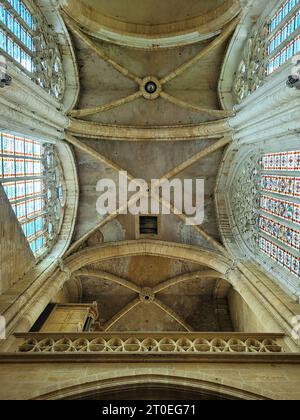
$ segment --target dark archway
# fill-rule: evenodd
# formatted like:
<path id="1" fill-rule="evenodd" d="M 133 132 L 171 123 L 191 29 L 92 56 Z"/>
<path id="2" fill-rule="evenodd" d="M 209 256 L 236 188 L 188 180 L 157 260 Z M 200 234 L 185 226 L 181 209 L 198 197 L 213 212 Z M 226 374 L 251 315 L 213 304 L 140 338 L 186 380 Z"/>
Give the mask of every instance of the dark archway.
<path id="1" fill-rule="evenodd" d="M 177 385 L 149 384 L 141 384 L 136 386 L 130 385 L 126 386 L 126 385 L 109 390 L 90 392 L 85 394 L 64 398 L 67 400 L 96 400 L 100 401 L 102 400 L 117 401 L 140 400 L 149 401 L 153 400 L 162 401 L 174 401 L 195 400 L 199 401 L 214 400 L 242 400 L 242 398 L 234 397 L 217 392 L 199 389 L 198 390 L 187 386 L 186 387 Z"/>

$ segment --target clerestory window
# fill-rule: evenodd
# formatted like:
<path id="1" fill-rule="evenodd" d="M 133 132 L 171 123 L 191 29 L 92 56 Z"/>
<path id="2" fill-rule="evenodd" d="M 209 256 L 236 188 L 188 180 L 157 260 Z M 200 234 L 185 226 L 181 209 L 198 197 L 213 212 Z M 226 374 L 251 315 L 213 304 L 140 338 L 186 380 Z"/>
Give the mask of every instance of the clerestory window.
<path id="1" fill-rule="evenodd" d="M 260 248 L 262 252 L 270 257 L 286 269 L 296 276 L 300 278 L 300 151 L 292 151 L 284 153 L 273 153 L 264 155 L 262 161 L 262 166 L 260 192 L 260 213 L 258 222 L 259 234 L 258 239 Z"/>
<path id="2" fill-rule="evenodd" d="M 243 52 L 243 57 L 237 70 L 233 87 L 233 91 L 235 99 L 238 103 L 258 89 L 264 82 L 267 77 L 277 71 L 293 57 L 300 54 L 300 0 L 286 0 L 279 5 L 270 17 L 264 21 L 257 24 L 250 35 Z"/>
<path id="3" fill-rule="evenodd" d="M 60 230 L 65 202 L 65 197 L 63 175 L 60 164 L 54 145 L 47 143 L 41 143 L 22 137 L 0 132 L 0 180 L 13 209 L 33 252 L 37 258 L 44 256 L 55 243 Z"/>
<path id="4" fill-rule="evenodd" d="M 11 61 L 47 92 L 58 100 L 62 99 L 64 94 L 65 82 L 60 52 L 53 32 L 40 11 L 34 3 L 27 0 L 0 0 L 0 56 Z"/>
<path id="5" fill-rule="evenodd" d="M 288 0 L 278 9 L 272 18 L 269 27 L 270 38 L 268 41 L 268 74 L 272 73 L 294 56 L 300 52 L 300 0 Z"/>

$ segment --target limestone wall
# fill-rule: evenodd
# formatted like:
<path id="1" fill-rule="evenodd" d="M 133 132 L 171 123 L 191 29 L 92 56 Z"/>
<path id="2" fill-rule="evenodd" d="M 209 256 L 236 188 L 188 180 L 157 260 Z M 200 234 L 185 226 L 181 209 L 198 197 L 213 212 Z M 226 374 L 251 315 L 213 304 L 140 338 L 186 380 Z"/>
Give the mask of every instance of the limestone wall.
<path id="1" fill-rule="evenodd" d="M 13 211 L 1 184 L 0 185 L 0 294 L 2 294 L 21 279 L 35 264 L 35 259 L 31 251 L 27 241 Z"/>
<path id="2" fill-rule="evenodd" d="M 272 399 L 277 400 L 300 399 L 300 366 L 287 364 L 253 364 L 236 363 L 232 364 L 212 363 L 171 363 L 167 364 L 161 363 L 142 363 L 138 365 L 125 363 L 74 363 L 55 364 L 48 363 L 44 364 L 0 364 L 0 400 L 7 399 L 13 400 L 38 398 L 43 399 L 53 399 L 79 396 L 87 391 L 91 396 L 94 392 L 109 391 L 111 387 L 115 389 L 124 384 L 138 387 L 142 384 L 158 384 L 190 386 L 195 389 L 210 390 L 231 397 L 247 399 Z"/>
<path id="3" fill-rule="evenodd" d="M 236 291 L 232 289 L 229 294 L 228 298 L 231 316 L 232 321 L 235 331 L 240 332 L 248 332 L 246 333 L 255 332 L 268 332 L 269 330 L 268 325 L 265 325 L 252 310 Z"/>

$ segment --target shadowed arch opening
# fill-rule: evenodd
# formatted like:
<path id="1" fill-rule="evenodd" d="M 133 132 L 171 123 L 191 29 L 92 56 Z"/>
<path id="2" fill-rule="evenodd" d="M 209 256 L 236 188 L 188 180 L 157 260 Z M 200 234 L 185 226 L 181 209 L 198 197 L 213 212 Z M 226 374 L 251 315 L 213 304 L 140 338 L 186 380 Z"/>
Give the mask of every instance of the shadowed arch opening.
<path id="1" fill-rule="evenodd" d="M 64 264 L 64 271 L 56 278 L 62 286 L 68 280 L 69 276 L 86 266 L 107 261 L 116 258 L 136 256 L 147 256 L 162 257 L 170 259 L 192 262 L 213 269 L 222 277 L 226 279 L 259 320 L 263 318 L 266 331 L 280 332 L 278 325 L 271 316 L 265 309 L 263 304 L 255 295 L 255 291 L 249 282 L 248 278 L 243 275 L 239 268 L 239 264 L 228 256 L 221 255 L 217 252 L 193 246 L 150 240 L 138 240 L 104 244 L 90 248 L 87 248 L 65 259 Z"/>

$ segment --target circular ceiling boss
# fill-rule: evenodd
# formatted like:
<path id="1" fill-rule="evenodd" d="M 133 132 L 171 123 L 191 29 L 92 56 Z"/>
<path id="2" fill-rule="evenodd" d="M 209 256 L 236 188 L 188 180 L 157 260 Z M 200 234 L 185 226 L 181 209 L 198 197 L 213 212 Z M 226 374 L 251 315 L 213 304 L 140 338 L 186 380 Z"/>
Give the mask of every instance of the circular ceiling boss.
<path id="1" fill-rule="evenodd" d="M 140 89 L 145 99 L 153 100 L 158 98 L 160 95 L 162 91 L 162 86 L 160 82 L 156 77 L 152 76 L 147 76 L 149 77 L 144 78 L 141 83 L 140 85 Z"/>
<path id="2" fill-rule="evenodd" d="M 152 289 L 150 288 L 145 288 L 141 291 L 140 296 L 140 301 L 146 304 L 152 303 L 155 299 L 155 295 Z"/>

